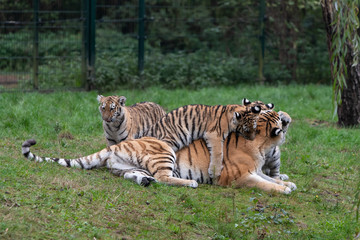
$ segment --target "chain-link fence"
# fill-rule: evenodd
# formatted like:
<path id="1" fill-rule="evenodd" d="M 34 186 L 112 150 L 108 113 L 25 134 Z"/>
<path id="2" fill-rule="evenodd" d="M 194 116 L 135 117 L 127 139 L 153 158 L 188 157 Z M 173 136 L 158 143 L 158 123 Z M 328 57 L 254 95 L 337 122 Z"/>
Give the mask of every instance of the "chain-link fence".
<path id="1" fill-rule="evenodd" d="M 181 0 L 177 1 L 163 0 L 128 0 L 52 1 L 48 0 L 16 1 L 4 0 L 0 7 L 0 91 L 19 90 L 46 90 L 84 88 L 99 88 L 112 89 L 124 86 L 145 87 L 151 85 L 170 87 L 198 87 L 220 85 L 233 85 L 243 82 L 282 83 L 329 83 L 329 65 L 320 7 L 309 4 L 291 4 L 284 0 L 234 1 Z"/>

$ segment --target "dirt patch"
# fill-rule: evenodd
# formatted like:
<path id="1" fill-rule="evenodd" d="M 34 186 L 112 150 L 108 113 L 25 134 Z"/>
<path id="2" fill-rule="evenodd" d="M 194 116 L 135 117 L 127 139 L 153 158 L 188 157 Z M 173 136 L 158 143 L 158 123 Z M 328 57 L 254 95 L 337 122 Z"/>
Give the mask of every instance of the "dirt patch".
<path id="1" fill-rule="evenodd" d="M 334 126 L 334 123 L 323 120 L 311 119 L 306 119 L 306 123 L 307 121 L 311 126 L 318 127 L 327 126 L 325 127 L 330 127 Z"/>
<path id="2" fill-rule="evenodd" d="M 30 75 L 26 74 L 0 74 L 0 85 L 2 85 L 7 88 L 14 88 L 18 86 L 19 82 L 24 82 L 22 81 L 28 80 L 30 79 Z"/>

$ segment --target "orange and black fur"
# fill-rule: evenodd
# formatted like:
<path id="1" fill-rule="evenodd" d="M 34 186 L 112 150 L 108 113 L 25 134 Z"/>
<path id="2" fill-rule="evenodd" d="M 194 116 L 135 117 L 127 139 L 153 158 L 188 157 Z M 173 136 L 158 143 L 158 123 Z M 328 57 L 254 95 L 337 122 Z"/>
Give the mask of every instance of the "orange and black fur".
<path id="1" fill-rule="evenodd" d="M 280 147 L 278 146 L 274 146 L 276 147 L 271 148 L 265 157 L 265 162 L 263 167 L 262 168 L 263 172 L 267 175 L 273 178 L 283 180 L 287 180 L 290 178 L 285 174 L 280 174 L 280 170 L 281 160 L 280 161 L 281 154 Z M 260 106 L 262 110 L 273 110 L 274 106 L 275 105 L 271 103 L 265 104 L 261 101 L 257 101 L 251 102 L 245 98 L 243 100 L 243 105 L 250 106 Z M 286 134 L 289 126 L 291 122 L 291 117 L 285 112 L 279 111 L 278 113 L 282 123 L 282 130 L 284 134 L 285 136 Z"/>
<path id="2" fill-rule="evenodd" d="M 223 165 L 224 167 L 219 178 L 215 179 L 215 184 L 222 186 L 249 187 L 256 187 L 266 191 L 274 191 L 287 194 L 296 189 L 296 184 L 289 182 L 285 182 L 281 180 L 272 178 L 266 175 L 262 172 L 262 168 L 265 164 L 267 155 L 276 147 L 280 145 L 284 142 L 285 138 L 282 121 L 278 113 L 269 109 L 260 113 L 257 125 L 257 135 L 253 141 L 249 141 L 234 134 L 229 135 L 224 141 L 223 150 L 224 156 Z M 191 179 L 195 180 L 199 183 L 213 183 L 213 180 L 207 171 L 210 163 L 210 154 L 206 146 L 205 141 L 201 140 L 197 140 L 187 147 L 176 152 L 177 166 L 174 175 L 186 179 Z"/>
<path id="3" fill-rule="evenodd" d="M 199 185 L 196 181 L 177 178 L 172 176 L 175 169 L 175 152 L 165 143 L 152 137 L 142 137 L 144 138 L 133 140 L 127 140 L 111 146 L 91 155 L 75 159 L 51 158 L 37 156 L 30 151 L 30 147 L 36 144 L 36 141 L 32 139 L 25 141 L 22 145 L 22 153 L 27 159 L 39 162 L 47 161 L 50 162 L 56 162 L 61 165 L 67 167 L 75 167 L 85 169 L 90 169 L 104 167 L 108 168 L 114 175 L 122 176 L 126 179 L 130 179 L 140 185 L 148 186 L 152 180 L 171 185 L 187 186 L 195 188 Z"/>
<path id="4" fill-rule="evenodd" d="M 223 148 L 223 142 L 232 131 L 242 136 L 247 139 L 252 140 L 255 138 L 257 120 L 261 109 L 257 106 L 229 105 L 205 106 L 207 105 L 187 105 L 174 110 L 165 115 L 162 119 L 153 125 L 146 134 L 146 136 L 151 136 L 166 142 L 175 152 L 187 146 L 197 139 L 203 139 L 204 143 L 210 154 L 210 162 L 208 170 L 210 177 L 218 177 L 222 171 Z"/>
<path id="5" fill-rule="evenodd" d="M 101 114 L 103 122 L 103 127 L 108 147 L 128 139 L 137 139 L 143 137 L 146 131 L 166 114 L 165 110 L 157 104 L 152 102 L 144 102 L 129 106 L 125 106 L 126 97 L 122 96 L 111 96 L 105 97 L 101 95 L 98 95 L 97 99 L 99 103 L 99 110 Z"/>

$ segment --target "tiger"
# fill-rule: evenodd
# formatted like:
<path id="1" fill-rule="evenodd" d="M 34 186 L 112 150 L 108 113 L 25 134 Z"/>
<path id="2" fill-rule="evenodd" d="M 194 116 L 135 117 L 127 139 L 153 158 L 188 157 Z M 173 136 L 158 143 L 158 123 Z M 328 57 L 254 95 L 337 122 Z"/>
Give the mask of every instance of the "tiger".
<path id="1" fill-rule="evenodd" d="M 285 182 L 279 179 L 270 177 L 263 173 L 262 168 L 266 161 L 266 157 L 274 147 L 281 145 L 285 140 L 285 136 L 284 127 L 280 115 L 289 115 L 284 112 L 280 114 L 272 110 L 264 110 L 260 113 L 257 125 L 257 133 L 253 142 L 240 137 L 233 133 L 228 136 L 224 141 L 223 150 L 224 155 L 223 164 L 224 167 L 219 178 L 214 179 L 209 175 L 207 170 L 210 163 L 210 154 L 206 145 L 205 141 L 201 139 L 194 142 L 188 146 L 176 152 L 176 168 L 174 172 L 174 176 L 185 179 L 189 179 L 195 180 L 199 183 L 215 184 L 221 186 L 248 187 L 256 187 L 262 190 L 270 192 L 273 191 L 288 194 L 297 189 L 293 182 Z"/>
<path id="2" fill-rule="evenodd" d="M 109 146 L 100 151 L 88 156 L 72 159 L 40 157 L 30 151 L 30 147 L 36 144 L 36 140 L 32 139 L 26 140 L 22 145 L 22 153 L 25 158 L 39 162 L 55 162 L 66 167 L 74 167 L 84 169 L 90 169 L 104 167 L 108 168 L 110 172 L 125 179 L 129 179 L 142 186 L 147 186 L 154 181 L 170 185 L 181 186 L 186 186 L 196 188 L 199 184 L 194 180 L 190 180 L 173 177 L 173 172 L 175 168 L 176 156 L 174 151 L 164 142 L 155 138 L 149 137 L 144 137 L 140 139 L 125 140 L 115 145 Z"/>
<path id="3" fill-rule="evenodd" d="M 266 154 L 265 159 L 265 163 L 263 167 L 262 166 L 262 171 L 267 175 L 273 178 L 283 180 L 288 180 L 289 178 L 287 174 L 280 174 L 280 166 L 281 162 L 280 159 L 281 155 L 280 148 L 281 147 L 277 146 L 275 147 L 274 147 Z M 278 113 L 280 118 L 282 122 L 282 130 L 284 134 L 285 136 L 286 134 L 289 126 L 292 120 L 290 116 L 285 112 L 279 111 Z"/>
<path id="4" fill-rule="evenodd" d="M 212 106 L 198 104 L 194 105 L 187 105 L 176 109 L 166 114 L 166 116 L 152 126 L 146 134 L 146 136 L 154 137 L 167 143 L 175 152 L 190 144 L 195 140 L 199 139 L 203 139 L 206 146 L 210 154 L 210 162 L 208 172 L 210 177 L 218 177 L 222 171 L 223 147 L 223 142 L 231 132 L 242 135 L 245 139 L 254 140 L 256 133 L 256 127 L 257 121 L 261 108 L 257 106 L 248 107 L 243 105 L 220 105 Z"/>
<path id="5" fill-rule="evenodd" d="M 164 109 L 158 104 L 151 102 L 143 102 L 135 104 L 131 106 L 125 106 L 126 97 L 122 96 L 109 96 L 105 97 L 98 94 L 97 99 L 99 103 L 99 110 L 101 114 L 103 122 L 103 128 L 108 146 L 116 144 L 127 139 L 134 139 L 141 138 L 144 134 L 153 124 L 161 119 L 166 113 Z"/>
<path id="6" fill-rule="evenodd" d="M 279 146 L 275 146 L 267 153 L 265 157 L 266 159 L 265 163 L 262 169 L 265 174 L 273 178 L 279 179 L 282 180 L 287 180 L 289 179 L 288 175 L 284 174 L 280 174 L 280 158 L 281 154 Z M 245 98 L 242 100 L 242 104 L 248 106 L 255 105 L 260 106 L 262 110 L 271 110 L 275 107 L 273 103 L 264 104 L 262 101 L 256 101 L 252 102 Z M 286 135 L 287 131 L 288 128 L 291 122 L 291 117 L 285 112 L 279 111 L 278 113 L 282 122 L 282 129 L 284 134 Z"/>

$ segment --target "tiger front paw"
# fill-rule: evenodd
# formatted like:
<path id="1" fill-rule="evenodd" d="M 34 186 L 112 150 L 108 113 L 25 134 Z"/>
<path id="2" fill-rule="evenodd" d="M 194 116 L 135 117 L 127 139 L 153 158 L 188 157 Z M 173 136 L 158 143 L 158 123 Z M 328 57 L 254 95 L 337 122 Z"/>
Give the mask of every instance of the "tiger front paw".
<path id="1" fill-rule="evenodd" d="M 293 191 L 297 189 L 297 186 L 292 182 L 284 182 L 285 184 L 284 185 L 288 187 Z"/>
<path id="2" fill-rule="evenodd" d="M 280 174 L 279 177 L 279 179 L 284 181 L 289 179 L 288 175 L 284 174 Z"/>
<path id="3" fill-rule="evenodd" d="M 293 191 L 288 187 L 285 187 L 284 191 L 282 192 L 285 194 L 289 194 Z"/>

